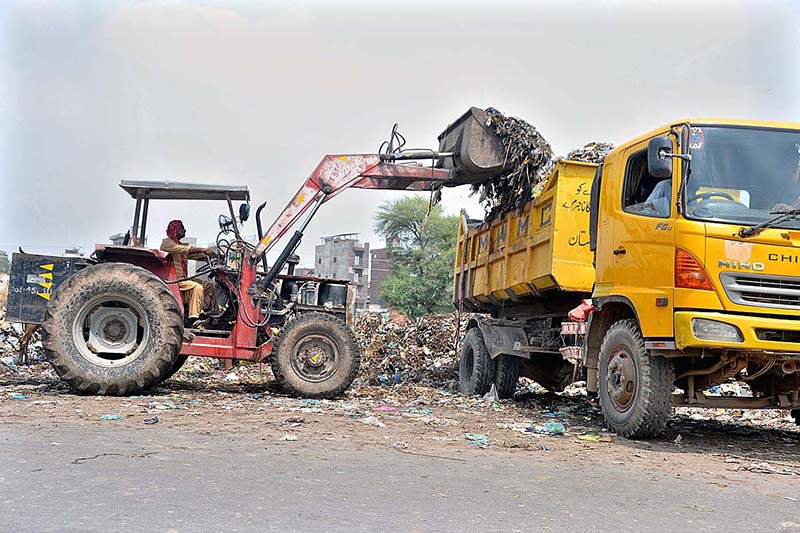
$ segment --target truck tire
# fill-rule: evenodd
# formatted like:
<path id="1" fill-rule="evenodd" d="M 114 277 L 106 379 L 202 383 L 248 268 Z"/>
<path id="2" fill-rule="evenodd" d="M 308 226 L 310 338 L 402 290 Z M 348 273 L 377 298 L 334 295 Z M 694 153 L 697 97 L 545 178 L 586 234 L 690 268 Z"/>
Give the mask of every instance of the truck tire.
<path id="1" fill-rule="evenodd" d="M 181 369 L 188 359 L 188 356 L 184 355 L 179 355 L 175 362 L 166 375 L 163 379 L 164 381 L 170 378 Z"/>
<path id="2" fill-rule="evenodd" d="M 800 426 L 800 409 L 793 409 L 790 414 L 793 418 L 796 425 Z"/>
<path id="3" fill-rule="evenodd" d="M 325 313 L 307 313 L 288 323 L 275 340 L 271 365 L 274 374 L 279 384 L 290 394 L 308 398 L 334 398 L 343 393 L 353 382 L 359 369 L 361 354 L 355 337 L 349 326 L 341 319 Z"/>
<path id="4" fill-rule="evenodd" d="M 459 365 L 459 384 L 461 393 L 467 396 L 483 395 L 488 392 L 495 378 L 495 362 L 491 358 L 485 345 L 483 337 L 479 329 L 475 327 L 467 331 L 463 340 Z"/>
<path id="5" fill-rule="evenodd" d="M 518 383 L 522 364 L 522 360 L 518 357 L 504 354 L 497 357 L 495 361 L 496 367 L 496 373 L 494 381 L 499 399 L 507 399 L 512 398 L 516 390 Z"/>
<path id="6" fill-rule="evenodd" d="M 125 263 L 107 263 L 85 268 L 69 278 L 55 290 L 47 307 L 43 327 L 43 343 L 47 358 L 58 375 L 76 390 L 85 393 L 103 395 L 126 395 L 138 393 L 164 379 L 176 363 L 182 342 L 183 326 L 182 312 L 176 299 L 160 279 L 145 269 Z"/>
<path id="7" fill-rule="evenodd" d="M 661 432 L 671 411 L 671 400 L 674 380 L 672 362 L 664 357 L 652 356 L 647 352 L 638 325 L 634 320 L 625 319 L 616 322 L 610 326 L 605 335 L 600 349 L 598 375 L 598 395 L 602 413 L 610 429 L 622 436 L 633 439 L 648 438 Z"/>

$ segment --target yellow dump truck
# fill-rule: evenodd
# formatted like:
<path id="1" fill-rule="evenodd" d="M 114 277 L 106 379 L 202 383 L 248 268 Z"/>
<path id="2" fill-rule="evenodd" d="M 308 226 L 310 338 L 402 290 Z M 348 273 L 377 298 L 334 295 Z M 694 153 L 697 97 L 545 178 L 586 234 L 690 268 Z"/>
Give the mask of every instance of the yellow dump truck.
<path id="1" fill-rule="evenodd" d="M 703 119 L 673 121 L 614 149 L 600 166 L 567 161 L 557 163 L 541 194 L 522 208 L 492 220 L 472 221 L 461 215 L 454 279 L 454 304 L 474 314 L 464 337 L 459 374 L 463 393 L 483 394 L 495 383 L 500 396 L 510 396 L 520 375 L 529 376 L 551 390 L 561 390 L 574 379 L 586 379 L 588 391 L 596 393 L 609 428 L 624 436 L 640 439 L 661 431 L 673 405 L 740 408 L 786 408 L 800 422 L 800 124 Z M 482 167 L 481 180 L 502 165 L 496 138 L 481 123 L 480 110 L 471 110 L 440 136 L 440 148 L 458 152 L 452 163 L 455 172 L 467 174 Z M 732 380 L 748 383 L 752 396 L 723 397 L 708 390 Z"/>

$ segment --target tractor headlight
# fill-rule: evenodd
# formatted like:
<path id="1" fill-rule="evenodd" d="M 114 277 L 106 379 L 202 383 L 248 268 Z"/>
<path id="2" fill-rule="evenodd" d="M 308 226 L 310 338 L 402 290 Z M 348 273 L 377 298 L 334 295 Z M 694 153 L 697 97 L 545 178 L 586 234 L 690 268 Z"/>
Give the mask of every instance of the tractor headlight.
<path id="1" fill-rule="evenodd" d="M 742 342 L 743 338 L 739 329 L 735 326 L 717 321 L 699 318 L 694 318 L 692 321 L 692 330 L 695 337 L 703 340 L 733 342 Z"/>

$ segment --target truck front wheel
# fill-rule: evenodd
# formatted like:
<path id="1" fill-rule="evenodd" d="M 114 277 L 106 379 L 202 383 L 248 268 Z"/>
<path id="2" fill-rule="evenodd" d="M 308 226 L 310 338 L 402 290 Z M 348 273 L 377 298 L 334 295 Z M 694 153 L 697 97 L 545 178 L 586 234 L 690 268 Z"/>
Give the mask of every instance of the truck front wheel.
<path id="1" fill-rule="evenodd" d="M 598 395 L 603 415 L 610 429 L 622 436 L 633 439 L 650 437 L 662 431 L 671 412 L 671 400 L 673 388 L 673 363 L 664 357 L 652 356 L 646 352 L 643 338 L 635 320 L 625 319 L 612 324 L 606 333 L 600 349 L 598 376 Z"/>

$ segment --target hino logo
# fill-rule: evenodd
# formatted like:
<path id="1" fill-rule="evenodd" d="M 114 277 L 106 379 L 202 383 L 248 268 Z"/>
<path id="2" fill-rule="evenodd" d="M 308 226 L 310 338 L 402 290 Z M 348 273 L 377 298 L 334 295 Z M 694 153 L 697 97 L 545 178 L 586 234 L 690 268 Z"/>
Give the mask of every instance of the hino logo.
<path id="1" fill-rule="evenodd" d="M 732 261 L 719 259 L 718 264 L 718 268 L 726 268 L 744 270 L 760 271 L 764 271 L 765 267 L 764 263 L 758 262 L 741 261 L 733 260 Z"/>

